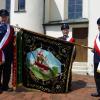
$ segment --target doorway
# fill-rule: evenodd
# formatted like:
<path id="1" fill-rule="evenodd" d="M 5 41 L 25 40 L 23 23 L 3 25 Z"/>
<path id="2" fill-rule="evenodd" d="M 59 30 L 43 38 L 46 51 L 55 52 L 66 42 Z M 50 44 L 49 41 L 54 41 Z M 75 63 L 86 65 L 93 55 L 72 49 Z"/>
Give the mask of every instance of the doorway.
<path id="1" fill-rule="evenodd" d="M 75 43 L 82 45 L 83 45 L 87 46 L 88 44 L 88 28 L 73 28 L 72 32 L 73 30 L 73 36 L 75 39 Z M 79 46 L 76 45 L 76 55 L 75 62 L 87 62 L 87 48 L 86 48 Z"/>

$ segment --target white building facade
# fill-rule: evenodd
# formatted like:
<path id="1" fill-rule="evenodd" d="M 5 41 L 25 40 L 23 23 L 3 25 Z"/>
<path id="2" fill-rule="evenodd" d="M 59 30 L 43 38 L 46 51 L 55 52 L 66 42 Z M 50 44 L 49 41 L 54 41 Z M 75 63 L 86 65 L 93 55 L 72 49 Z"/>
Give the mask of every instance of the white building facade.
<path id="1" fill-rule="evenodd" d="M 18 25 L 18 26 L 32 31 L 35 32 L 48 35 L 54 37 L 58 38 L 59 37 L 62 35 L 61 29 L 60 28 L 62 23 L 69 23 L 70 27 L 70 32 L 76 40 L 76 43 L 90 47 L 93 47 L 93 43 L 96 35 L 98 32 L 96 21 L 100 17 L 100 13 L 98 11 L 100 7 L 99 6 L 100 1 L 99 0 L 93 1 L 95 0 L 11 0 L 10 5 L 10 23 L 13 25 Z M 77 56 L 75 61 L 73 65 L 73 72 L 81 74 L 86 74 L 93 75 L 93 54 L 90 49 L 79 46 L 75 46 L 77 47 Z M 5 0 L 0 0 L 0 9 L 2 8 L 6 8 L 5 6 L 7 1 Z"/>

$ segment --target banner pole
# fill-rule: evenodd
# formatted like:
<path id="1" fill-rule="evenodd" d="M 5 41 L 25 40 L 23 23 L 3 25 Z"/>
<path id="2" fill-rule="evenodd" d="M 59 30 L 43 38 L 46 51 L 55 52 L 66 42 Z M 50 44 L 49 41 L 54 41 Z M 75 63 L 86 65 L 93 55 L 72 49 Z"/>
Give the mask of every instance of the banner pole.
<path id="1" fill-rule="evenodd" d="M 94 48 L 90 47 L 77 43 L 72 43 L 72 44 L 83 47 L 83 48 L 92 49 Z M 32 31 L 22 28 L 17 25 L 18 26 L 15 26 L 11 25 L 14 27 L 19 29 L 19 32 L 21 30 L 25 30 L 31 32 L 32 32 Z M 41 33 L 36 33 L 39 34 L 41 35 Z M 51 38 L 53 38 L 52 36 Z"/>

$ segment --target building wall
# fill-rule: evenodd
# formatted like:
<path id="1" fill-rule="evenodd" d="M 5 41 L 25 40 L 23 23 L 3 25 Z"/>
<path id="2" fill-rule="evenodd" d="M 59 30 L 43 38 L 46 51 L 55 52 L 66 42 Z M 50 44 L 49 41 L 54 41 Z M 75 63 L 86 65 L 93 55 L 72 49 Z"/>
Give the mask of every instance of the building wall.
<path id="1" fill-rule="evenodd" d="M 0 9 L 4 9 L 5 7 L 5 0 L 0 0 Z"/>
<path id="2" fill-rule="evenodd" d="M 45 5 L 46 9 L 45 18 L 46 19 L 45 22 L 51 21 L 55 21 L 60 20 L 68 19 L 68 0 L 47 0 Z M 60 29 L 60 28 L 59 24 L 58 26 L 50 26 L 46 27 L 47 35 L 53 36 L 54 37 L 58 37 L 62 35 L 62 33 Z M 84 18 L 89 18 L 89 11 L 88 13 L 89 9 L 89 1 L 87 0 L 83 0 L 83 9 L 82 7 L 83 11 L 82 16 Z M 78 25 L 74 24 L 74 25 L 71 26 L 73 27 L 83 27 L 83 25 Z M 87 25 L 84 27 L 89 27 Z"/>
<path id="3" fill-rule="evenodd" d="M 36 32 L 43 33 L 42 22 L 43 24 L 43 0 L 26 0 L 26 12 L 20 13 L 15 13 L 14 10 L 15 3 L 13 2 L 16 0 L 11 0 L 11 24 L 14 25 L 18 24 L 20 26 L 26 29 L 28 29 Z M 70 33 L 71 31 L 72 33 L 72 27 L 87 27 L 89 28 L 88 37 L 88 45 L 89 47 L 93 47 L 93 42 L 98 31 L 96 23 L 98 17 L 100 17 L 99 8 L 100 1 L 99 0 L 93 1 L 95 0 L 83 0 L 83 12 L 82 14 L 83 18 L 88 18 L 89 20 L 89 26 L 87 25 L 71 25 Z M 45 22 L 60 20 L 68 19 L 66 18 L 69 17 L 65 14 L 68 14 L 67 7 L 68 6 L 66 2 L 68 2 L 68 0 L 45 0 L 46 2 L 45 7 Z M 58 26 L 48 26 L 46 27 L 46 31 L 47 35 L 51 36 L 56 37 L 56 38 L 61 36 L 62 34 L 61 30 L 60 29 L 60 25 Z M 88 51 L 88 61 L 86 65 L 85 63 L 83 67 L 85 67 L 88 74 L 92 75 L 93 73 L 93 54 L 89 48 Z M 1 6 L 1 2 L 0 4 Z"/>
<path id="4" fill-rule="evenodd" d="M 18 24 L 18 26 L 32 31 L 40 33 L 43 33 L 43 26 L 42 28 L 43 20 L 43 0 L 26 0 L 26 9 L 25 10 L 27 11 L 23 12 L 14 12 L 15 10 L 15 0 L 11 0 L 11 18 L 10 22 L 13 26 L 14 25 Z"/>
<path id="5" fill-rule="evenodd" d="M 45 22 L 54 21 L 60 20 L 64 20 L 64 1 L 66 0 L 45 0 L 45 8 L 46 6 L 45 13 Z"/>
<path id="6" fill-rule="evenodd" d="M 83 10 L 82 17 L 85 18 L 89 18 L 89 0 L 84 0 L 83 1 L 82 0 L 83 4 L 82 10 L 83 8 L 82 12 Z"/>
<path id="7" fill-rule="evenodd" d="M 56 7 L 53 7 L 49 5 L 50 1 L 48 2 L 49 8 L 48 12 L 49 11 L 51 11 L 49 14 L 48 21 L 56 20 L 60 20 L 60 19 L 59 15 L 60 14 L 61 18 L 61 20 L 68 19 L 68 0 L 61 1 L 57 0 L 56 1 L 56 2 L 52 0 L 51 0 L 53 4 L 54 3 L 56 3 L 52 5 Z M 86 74 L 89 73 L 89 75 L 91 71 L 89 70 L 92 70 L 92 74 L 93 72 L 93 68 L 91 69 L 88 69 L 88 66 L 92 65 L 93 66 L 93 64 L 88 64 L 91 62 L 87 61 L 89 62 L 81 63 L 75 62 L 73 65 L 73 71 L 76 73 L 82 74 Z M 62 36 L 62 33 L 60 27 L 62 26 L 58 25 L 56 26 L 47 26 L 46 29 L 46 34 L 50 36 L 58 38 L 58 37 Z M 87 0 L 83 0 L 83 6 L 82 11 L 83 9 L 82 16 L 83 18 L 87 18 L 88 20 L 89 16 L 89 1 Z M 76 24 L 71 24 L 70 27 L 70 33 L 72 33 L 72 28 L 77 28 L 88 27 L 88 24 L 80 24 L 82 25 L 78 24 L 80 25 Z M 47 15 L 48 11 L 47 13 L 46 11 L 46 17 Z M 60 13 L 58 15 L 58 11 Z M 53 10 L 56 9 L 57 11 Z M 48 7 L 47 5 L 47 7 L 46 10 Z M 49 9 L 51 8 L 52 10 Z M 60 12 L 62 12 L 61 14 Z M 88 57 L 89 59 L 89 56 Z"/>
<path id="8" fill-rule="evenodd" d="M 49 22 L 50 20 L 50 0 L 45 0 L 45 23 Z"/>
<path id="9" fill-rule="evenodd" d="M 45 22 L 53 21 L 62 20 L 68 19 L 68 0 L 44 0 L 46 1 L 45 6 L 46 10 L 45 8 Z M 89 9 L 89 4 L 88 6 L 89 2 L 88 4 L 89 0 L 83 0 L 82 3 L 83 1 L 83 6 L 82 11 L 83 9 L 82 17 L 84 18 L 88 18 L 89 16 L 89 11 L 88 13 Z"/>
<path id="10" fill-rule="evenodd" d="M 51 7 L 50 12 L 50 21 L 61 20 L 65 19 L 64 18 L 64 5 L 63 7 L 64 3 L 64 0 L 51 0 L 50 4 L 51 2 L 51 6 L 49 7 Z"/>
<path id="11" fill-rule="evenodd" d="M 73 65 L 72 69 L 73 73 L 81 74 L 85 74 L 85 76 L 88 72 L 88 63 L 86 62 L 74 62 Z M 61 25 L 56 25 L 58 26 L 47 26 L 46 29 L 47 30 L 46 33 L 47 35 L 53 37 L 57 38 L 62 36 L 63 35 L 61 29 Z M 72 34 L 72 29 L 75 28 L 84 28 L 88 27 L 88 24 L 78 24 L 80 25 L 76 24 L 72 24 L 71 23 L 70 28 L 69 32 L 71 36 Z"/>
<path id="12" fill-rule="evenodd" d="M 15 0 L 11 0 L 11 19 L 10 21 L 12 25 L 14 25 L 18 24 L 20 26 L 25 28 L 36 32 L 43 33 L 43 26 L 42 28 L 43 20 L 43 2 L 44 0 L 33 0 L 35 1 L 31 0 L 26 0 L 26 12 L 20 13 L 22 12 L 17 13 L 19 12 L 16 13 L 14 12 L 15 8 Z M 45 5 L 46 9 L 45 10 L 45 22 L 54 21 L 67 19 L 68 18 L 67 13 L 68 15 L 68 7 L 67 9 L 68 4 L 68 0 L 45 0 L 45 3 L 46 1 Z M 83 0 L 83 18 L 88 18 L 88 0 Z M 21 18 L 21 22 L 20 20 Z M 38 9 L 40 10 L 37 10 Z"/>
<path id="13" fill-rule="evenodd" d="M 48 35 L 52 37 L 53 37 L 57 38 L 62 36 L 63 35 L 61 29 L 61 25 L 56 25 L 58 26 L 47 26 L 46 29 L 47 30 L 46 33 Z M 76 24 L 71 24 L 70 27 L 70 32 L 72 35 L 72 28 L 79 28 L 88 27 L 88 25 L 86 24 L 82 25 L 84 24 L 77 25 L 79 24 L 75 25 Z"/>

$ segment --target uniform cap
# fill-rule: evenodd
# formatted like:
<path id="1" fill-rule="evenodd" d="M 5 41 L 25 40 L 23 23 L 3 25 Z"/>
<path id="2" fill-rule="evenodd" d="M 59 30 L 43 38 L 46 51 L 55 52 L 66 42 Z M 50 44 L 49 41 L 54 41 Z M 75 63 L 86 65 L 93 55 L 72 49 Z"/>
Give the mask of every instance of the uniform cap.
<path id="1" fill-rule="evenodd" d="M 0 12 L 0 16 L 9 16 L 9 12 L 7 10 L 3 9 L 1 9 Z"/>
<path id="2" fill-rule="evenodd" d="M 69 27 L 68 23 L 64 23 L 61 27 L 61 30 L 65 29 L 69 29 Z"/>

